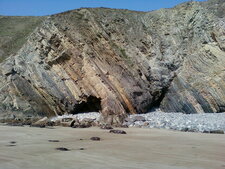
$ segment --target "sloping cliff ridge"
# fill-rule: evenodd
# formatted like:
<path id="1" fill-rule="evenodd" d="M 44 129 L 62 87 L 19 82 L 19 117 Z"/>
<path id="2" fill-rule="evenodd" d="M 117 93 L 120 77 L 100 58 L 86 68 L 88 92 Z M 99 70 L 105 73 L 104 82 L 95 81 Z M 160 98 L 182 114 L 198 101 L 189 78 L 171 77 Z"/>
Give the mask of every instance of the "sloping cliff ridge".
<path id="1" fill-rule="evenodd" d="M 111 124 L 120 124 L 128 113 L 144 113 L 153 107 L 159 106 L 163 110 L 167 112 L 202 113 L 225 112 L 225 11 L 225 2 L 221 0 L 212 0 L 205 2 L 191 2 L 182 4 L 170 9 L 163 9 L 151 12 L 141 12 L 101 8 L 91 8 L 75 10 L 47 17 L 34 31 L 29 37 L 27 41 L 16 54 L 6 59 L 0 66 L 0 111 L 3 117 L 12 114 L 26 116 L 53 116 L 68 113 L 75 113 L 93 111 L 98 111 L 102 113 L 102 121 Z"/>

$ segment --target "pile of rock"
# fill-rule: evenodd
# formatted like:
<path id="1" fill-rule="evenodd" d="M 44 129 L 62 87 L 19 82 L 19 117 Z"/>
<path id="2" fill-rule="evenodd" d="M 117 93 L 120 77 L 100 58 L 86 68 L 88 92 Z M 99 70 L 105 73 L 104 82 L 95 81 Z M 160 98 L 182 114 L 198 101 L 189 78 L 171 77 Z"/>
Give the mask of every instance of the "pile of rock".
<path id="1" fill-rule="evenodd" d="M 166 113 L 158 111 L 154 112 L 153 112 L 145 114 L 135 115 L 131 115 L 127 118 L 125 120 L 124 124 L 129 126 L 130 127 L 134 127 L 155 128 L 160 128 L 176 130 L 183 131 L 196 132 L 213 133 L 217 133 L 219 134 L 224 133 L 225 129 L 225 113 L 214 113 L 194 114 L 172 113 Z"/>
<path id="2" fill-rule="evenodd" d="M 0 123 L 2 123 L 12 126 L 19 126 L 30 125 L 34 123 L 40 119 L 40 117 L 36 117 L 26 116 L 27 117 L 20 116 L 20 114 L 16 116 L 17 115 L 12 114 L 10 115 L 9 113 L 9 115 L 1 117 L 0 118 Z"/>
<path id="3" fill-rule="evenodd" d="M 85 128 L 93 126 L 97 126 L 99 125 L 100 113 L 96 112 L 92 112 L 88 113 L 82 113 L 74 115 L 70 114 L 71 115 L 56 116 L 58 117 L 51 118 L 51 121 L 55 123 L 55 125 L 58 125 L 66 127 L 81 128 Z"/>
<path id="4" fill-rule="evenodd" d="M 159 128 L 176 130 L 188 132 L 197 132 L 210 133 L 223 134 L 225 131 L 225 113 L 215 113 L 193 114 L 173 113 L 169 113 L 161 112 L 160 110 L 156 110 L 156 111 L 144 114 L 135 115 L 131 115 L 127 117 L 122 125 L 113 127 L 131 127 L 154 128 Z M 40 119 L 27 119 L 21 120 L 15 117 L 14 117 L 6 124 L 17 126 L 29 125 L 33 127 L 40 127 L 42 128 L 48 126 L 60 126 L 76 128 L 85 128 L 93 126 L 97 126 L 103 129 L 112 131 L 112 133 L 116 133 L 115 132 L 110 124 L 105 124 L 100 123 L 100 113 L 94 112 L 89 113 L 84 113 L 73 115 L 68 115 L 58 116 L 53 118 L 49 118 L 45 117 Z"/>
<path id="5" fill-rule="evenodd" d="M 80 128 L 87 128 L 92 126 L 96 126 L 99 125 L 98 121 L 95 120 L 97 119 L 87 118 L 81 119 L 79 120 L 78 118 L 74 117 L 55 118 L 53 119 L 55 120 L 50 119 L 46 117 L 45 117 L 39 120 L 34 123 L 31 124 L 31 127 L 40 127 L 42 128 L 48 126 L 61 126 L 65 127 Z"/>

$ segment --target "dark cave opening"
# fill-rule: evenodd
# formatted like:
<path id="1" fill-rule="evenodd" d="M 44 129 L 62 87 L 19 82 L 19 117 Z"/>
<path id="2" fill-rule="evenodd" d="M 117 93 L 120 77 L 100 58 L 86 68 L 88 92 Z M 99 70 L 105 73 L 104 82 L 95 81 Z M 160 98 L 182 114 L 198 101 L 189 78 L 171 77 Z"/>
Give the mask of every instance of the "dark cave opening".
<path id="1" fill-rule="evenodd" d="M 149 111 L 152 112 L 160 108 L 162 100 L 163 100 L 168 90 L 168 88 L 163 88 L 160 95 L 158 96 L 160 97 L 155 98 L 154 96 L 154 100 L 152 104 L 151 103 L 151 107 Z"/>
<path id="2" fill-rule="evenodd" d="M 93 112 L 100 112 L 101 108 L 101 98 L 98 98 L 94 96 L 88 96 L 86 100 L 87 101 L 82 101 L 82 102 L 75 106 L 74 111 L 73 109 L 72 114 L 84 113 Z"/>

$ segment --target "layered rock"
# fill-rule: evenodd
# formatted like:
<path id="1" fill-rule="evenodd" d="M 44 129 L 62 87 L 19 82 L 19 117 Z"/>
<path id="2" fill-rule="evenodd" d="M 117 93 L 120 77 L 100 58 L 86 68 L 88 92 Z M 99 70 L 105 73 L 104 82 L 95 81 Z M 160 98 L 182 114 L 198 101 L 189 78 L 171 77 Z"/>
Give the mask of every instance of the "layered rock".
<path id="1" fill-rule="evenodd" d="M 0 16 L 0 62 L 1 62 L 7 57 L 11 55 L 15 55 L 15 54 L 22 46 L 26 41 L 28 36 L 32 33 L 37 26 L 41 24 L 41 22 L 47 17 L 31 16 Z"/>
<path id="2" fill-rule="evenodd" d="M 225 74 L 225 47 L 224 49 L 225 41 L 225 15 L 224 11 L 225 5 L 224 1 L 208 1 L 199 6 L 195 13 L 189 22 L 190 35 L 186 38 L 188 38 L 190 46 L 187 47 L 188 52 L 187 56 L 184 58 L 183 65 L 177 72 L 177 77 L 173 81 L 161 105 L 162 109 L 168 111 L 178 111 L 186 113 L 200 113 L 225 112 Z"/>
<path id="3" fill-rule="evenodd" d="M 102 113 L 102 121 L 111 124 L 120 124 L 128 113 L 146 113 L 151 107 L 159 106 L 165 111 L 176 111 L 188 113 L 219 112 L 224 111 L 225 103 L 224 82 L 225 70 L 224 32 L 225 28 L 223 10 L 225 2 L 217 0 L 217 7 L 214 1 L 185 3 L 171 9 L 163 9 L 151 12 L 140 12 L 100 8 L 92 9 L 81 9 L 50 16 L 30 35 L 28 40 L 15 56 L 10 57 L 1 64 L 0 75 L 0 111 L 20 113 L 32 116 L 51 116 L 69 113 L 75 114 L 81 112 L 98 111 Z"/>

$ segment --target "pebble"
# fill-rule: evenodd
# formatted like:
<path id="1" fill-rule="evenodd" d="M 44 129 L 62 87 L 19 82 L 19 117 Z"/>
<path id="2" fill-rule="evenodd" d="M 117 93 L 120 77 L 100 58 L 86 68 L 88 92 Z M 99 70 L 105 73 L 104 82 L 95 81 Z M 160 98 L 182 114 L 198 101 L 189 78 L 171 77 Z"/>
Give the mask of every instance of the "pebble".
<path id="1" fill-rule="evenodd" d="M 50 142 L 59 142 L 59 140 L 47 140 Z"/>
<path id="2" fill-rule="evenodd" d="M 71 151 L 68 149 L 63 147 L 59 147 L 57 148 L 56 149 L 56 150 L 65 151 Z"/>
<path id="3" fill-rule="evenodd" d="M 191 114 L 186 114 L 174 112 L 175 113 L 166 113 L 161 111 L 157 109 L 156 111 L 147 113 L 145 114 L 131 115 L 126 118 L 124 123 L 123 126 L 133 127 L 150 128 L 159 128 L 175 130 L 187 132 L 192 132 L 213 133 L 222 134 L 225 130 L 225 113 L 213 113 Z M 92 119 L 96 122 L 99 122 L 100 117 L 100 113 L 96 112 L 92 112 L 90 113 L 84 113 L 73 115 L 65 115 L 56 117 L 52 119 L 53 121 L 57 119 L 64 118 L 68 118 L 75 117 L 80 120 L 87 119 Z M 111 129 L 111 126 L 101 126 L 102 129 Z"/>
<path id="4" fill-rule="evenodd" d="M 194 114 L 172 113 L 167 113 L 159 111 L 155 111 L 157 112 L 152 112 L 144 114 L 140 114 L 137 116 L 140 116 L 144 117 L 146 121 L 144 123 L 141 119 L 141 121 L 133 121 L 128 119 L 124 124 L 128 125 L 130 127 L 134 127 L 153 128 L 160 128 L 176 130 L 188 132 L 194 132 L 215 133 L 222 134 L 225 130 L 225 113 L 210 113 Z M 134 119 L 135 115 L 130 115 L 128 118 Z"/>
<path id="5" fill-rule="evenodd" d="M 95 141 L 100 141 L 101 140 L 100 137 L 91 137 L 90 140 Z"/>

